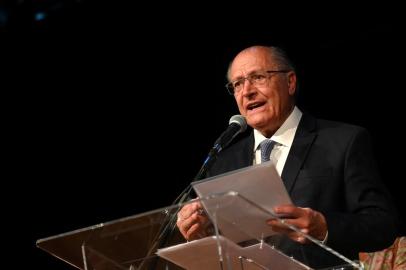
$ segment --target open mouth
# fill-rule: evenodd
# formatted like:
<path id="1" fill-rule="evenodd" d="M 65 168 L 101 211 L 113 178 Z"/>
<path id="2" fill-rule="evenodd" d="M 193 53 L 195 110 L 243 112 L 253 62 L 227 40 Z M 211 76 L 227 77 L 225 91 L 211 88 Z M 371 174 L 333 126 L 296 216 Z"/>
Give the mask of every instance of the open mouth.
<path id="1" fill-rule="evenodd" d="M 265 106 L 263 105 L 267 102 L 256 102 L 252 103 L 247 106 L 247 110 L 250 111 L 251 111 L 260 107 Z"/>

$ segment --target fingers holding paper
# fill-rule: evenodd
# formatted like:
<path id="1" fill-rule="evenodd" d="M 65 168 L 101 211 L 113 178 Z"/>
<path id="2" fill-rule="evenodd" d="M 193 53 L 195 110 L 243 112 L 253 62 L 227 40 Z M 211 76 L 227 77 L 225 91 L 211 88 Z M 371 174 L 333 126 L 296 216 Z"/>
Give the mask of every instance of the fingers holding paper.
<path id="1" fill-rule="evenodd" d="M 292 205 L 282 205 L 274 208 L 274 213 L 282 217 L 281 220 L 275 219 L 274 218 L 267 221 L 268 224 L 272 226 L 273 231 L 285 234 L 290 238 L 295 241 L 301 243 L 307 243 L 311 242 L 300 233 L 289 228 L 286 224 L 293 225 L 303 233 L 307 234 L 321 241 L 324 241 L 327 233 L 327 225 L 326 221 L 324 217 L 321 213 L 311 209 L 307 208 L 296 207 Z"/>
<path id="2" fill-rule="evenodd" d="M 207 230 L 210 225 L 210 222 L 203 210 L 203 208 L 200 202 L 193 202 L 186 205 L 180 210 L 178 214 L 177 225 L 182 235 L 189 241 L 197 239 L 204 237 L 208 235 Z"/>

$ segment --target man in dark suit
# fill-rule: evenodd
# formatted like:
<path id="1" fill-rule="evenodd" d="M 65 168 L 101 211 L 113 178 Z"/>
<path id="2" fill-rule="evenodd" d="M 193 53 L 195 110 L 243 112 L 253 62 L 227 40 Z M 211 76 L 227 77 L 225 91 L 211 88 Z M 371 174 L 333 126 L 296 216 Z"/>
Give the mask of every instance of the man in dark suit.
<path id="1" fill-rule="evenodd" d="M 297 87 L 297 77 L 293 66 L 283 51 L 275 47 L 254 46 L 241 51 L 229 66 L 227 90 L 234 96 L 240 112 L 254 130 L 246 136 L 242 136 L 227 148 L 222 151 L 206 176 L 212 176 L 260 163 L 265 151 L 261 147 L 263 141 L 273 140 L 273 147 L 267 158 L 273 161 L 294 204 L 275 207 L 274 213 L 283 216 L 284 222 L 295 226 L 303 232 L 326 244 L 335 250 L 352 259 L 356 259 L 360 251 L 375 251 L 388 247 L 396 237 L 396 217 L 388 193 L 380 180 L 373 157 L 368 133 L 363 128 L 341 123 L 316 119 L 309 115 L 302 113 L 295 105 L 295 94 Z M 288 237 L 277 242 L 280 249 L 313 267 L 331 266 L 319 255 L 312 256 L 311 243 L 299 233 L 290 229 L 276 219 L 269 219 L 268 224 L 276 231 Z M 179 213 L 177 225 L 185 238 L 190 240 L 202 237 L 207 226 L 207 218 L 196 211 L 201 207 L 198 202 L 184 207 Z"/>

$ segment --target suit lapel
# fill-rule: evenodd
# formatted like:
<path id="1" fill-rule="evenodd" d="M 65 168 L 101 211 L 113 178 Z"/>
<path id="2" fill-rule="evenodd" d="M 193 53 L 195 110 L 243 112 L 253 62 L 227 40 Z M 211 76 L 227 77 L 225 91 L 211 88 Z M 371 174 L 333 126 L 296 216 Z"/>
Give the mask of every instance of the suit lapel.
<path id="1" fill-rule="evenodd" d="M 237 148 L 239 152 L 236 156 L 237 157 L 236 168 L 237 169 L 249 166 L 253 164 L 253 161 L 255 152 L 253 151 L 254 145 L 254 136 L 252 131 L 249 136 L 242 142 L 242 146 Z"/>
<path id="2" fill-rule="evenodd" d="M 309 115 L 303 114 L 302 118 L 300 122 L 291 148 L 282 173 L 282 178 L 285 184 L 287 190 L 290 194 L 296 180 L 301 167 L 306 158 L 307 154 L 311 147 L 316 137 L 316 133 L 314 131 L 316 124 L 315 119 Z"/>
<path id="3" fill-rule="evenodd" d="M 239 137 L 235 142 L 221 152 L 213 166 L 209 171 L 206 176 L 208 177 L 213 176 L 227 172 L 247 167 L 253 164 L 253 155 L 254 139 L 253 132 L 247 134 L 243 134 L 243 137 Z"/>

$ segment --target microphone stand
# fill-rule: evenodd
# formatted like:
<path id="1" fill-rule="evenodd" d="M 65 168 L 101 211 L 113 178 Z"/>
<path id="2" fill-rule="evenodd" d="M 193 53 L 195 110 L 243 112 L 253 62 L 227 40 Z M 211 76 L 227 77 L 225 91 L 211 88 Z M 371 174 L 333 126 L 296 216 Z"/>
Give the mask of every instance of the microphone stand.
<path id="1" fill-rule="evenodd" d="M 145 257 L 145 258 L 138 268 L 139 270 L 144 264 L 146 259 L 150 257 L 154 251 L 163 246 L 169 241 L 176 227 L 177 217 L 178 211 L 179 213 L 179 208 L 182 204 L 191 199 L 190 194 L 192 190 L 192 186 L 190 183 L 180 194 L 174 201 L 173 205 L 178 204 L 178 209 L 174 213 L 170 213 L 170 211 L 166 209 L 165 212 L 166 216 L 161 225 L 158 233 L 156 238 L 154 239 L 153 243 Z M 221 151 L 221 147 L 217 143 L 210 151 L 206 159 L 197 174 L 194 178 L 192 182 L 204 179 L 204 176 L 214 163 L 217 157 L 217 154 Z M 151 263 L 149 269 L 154 270 L 156 267 L 158 259 L 156 256 Z"/>
<path id="2" fill-rule="evenodd" d="M 216 159 L 219 152 L 230 143 L 237 134 L 244 131 L 247 126 L 245 118 L 240 115 L 235 115 L 230 118 L 229 125 L 226 131 L 224 131 L 214 144 L 202 166 L 192 182 L 194 182 L 203 179 L 207 172 L 211 167 Z M 177 220 L 177 215 L 181 206 L 187 201 L 191 199 L 190 194 L 192 190 L 192 186 L 190 183 L 185 190 L 180 194 L 174 202 L 173 205 L 178 204 L 178 209 L 172 214 L 167 208 L 165 211 L 166 216 L 163 221 L 159 229 L 157 236 L 154 241 L 145 258 L 140 265 L 139 270 L 144 265 L 146 260 L 150 257 L 155 250 L 167 244 L 175 229 Z M 156 256 L 151 263 L 149 269 L 154 270 L 157 264 L 158 259 Z"/>

